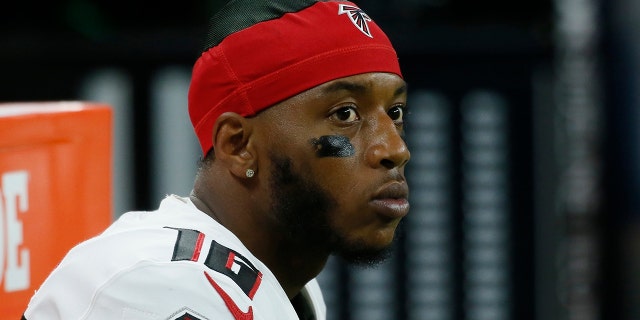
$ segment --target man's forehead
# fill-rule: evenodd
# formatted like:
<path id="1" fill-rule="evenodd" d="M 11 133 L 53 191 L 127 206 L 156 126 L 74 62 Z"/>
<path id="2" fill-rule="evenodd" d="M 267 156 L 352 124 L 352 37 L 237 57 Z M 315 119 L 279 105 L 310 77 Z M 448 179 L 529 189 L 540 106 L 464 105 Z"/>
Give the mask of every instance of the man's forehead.
<path id="1" fill-rule="evenodd" d="M 387 86 L 394 91 L 394 96 L 400 95 L 407 92 L 407 85 L 405 81 L 396 75 L 387 73 L 370 73 L 366 74 L 352 76 L 341 78 L 327 82 L 317 87 L 324 93 L 330 93 L 338 91 L 347 91 L 362 94 L 369 92 L 378 87 Z"/>
<path id="2" fill-rule="evenodd" d="M 377 73 L 369 73 L 332 80 L 300 93 L 273 105 L 272 107 L 266 109 L 251 117 L 258 117 L 264 114 L 278 114 L 284 112 L 284 114 L 295 117 L 300 116 L 304 113 L 312 112 L 318 108 L 312 108 L 308 103 L 312 101 L 321 101 L 324 99 L 334 99 L 343 95 L 365 96 L 374 94 L 375 89 L 379 91 L 384 88 L 385 93 L 384 97 L 393 99 L 406 97 L 407 89 L 407 84 L 403 79 L 395 75 L 387 73 L 378 73 L 387 80 L 382 82 L 380 77 L 376 79 Z M 276 119 L 281 119 L 281 116 L 276 116 Z"/>

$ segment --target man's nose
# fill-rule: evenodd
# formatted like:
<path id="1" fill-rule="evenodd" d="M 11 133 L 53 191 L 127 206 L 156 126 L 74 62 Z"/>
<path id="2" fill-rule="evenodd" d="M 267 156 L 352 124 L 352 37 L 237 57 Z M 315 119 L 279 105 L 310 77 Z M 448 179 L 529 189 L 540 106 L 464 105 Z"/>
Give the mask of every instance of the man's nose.
<path id="1" fill-rule="evenodd" d="M 375 167 L 383 167 L 389 169 L 403 166 L 410 160 L 410 152 L 401 134 L 400 130 L 389 116 L 385 114 L 372 124 L 373 129 L 369 138 L 370 143 L 365 156 L 370 166 Z"/>

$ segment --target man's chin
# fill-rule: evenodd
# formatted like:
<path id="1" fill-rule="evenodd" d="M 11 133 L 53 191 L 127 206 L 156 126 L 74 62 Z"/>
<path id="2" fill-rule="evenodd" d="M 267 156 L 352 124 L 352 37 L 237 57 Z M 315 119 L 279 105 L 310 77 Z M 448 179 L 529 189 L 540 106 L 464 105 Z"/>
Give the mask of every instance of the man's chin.
<path id="1" fill-rule="evenodd" d="M 359 246 L 348 248 L 342 248 L 342 250 L 336 251 L 334 254 L 349 264 L 362 267 L 374 267 L 390 258 L 392 253 L 392 245 L 381 248 L 367 248 Z"/>

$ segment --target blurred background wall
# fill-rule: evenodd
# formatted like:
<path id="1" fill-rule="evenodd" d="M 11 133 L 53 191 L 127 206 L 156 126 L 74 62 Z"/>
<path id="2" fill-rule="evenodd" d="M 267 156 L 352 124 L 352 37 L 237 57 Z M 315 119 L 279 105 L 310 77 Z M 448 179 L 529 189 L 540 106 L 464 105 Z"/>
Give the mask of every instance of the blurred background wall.
<path id="1" fill-rule="evenodd" d="M 410 86 L 407 138 L 413 156 L 407 171 L 411 186 L 412 210 L 402 227 L 393 259 L 373 270 L 355 270 L 332 258 L 320 278 L 327 299 L 330 320 L 391 319 L 438 320 L 539 320 L 640 319 L 640 201 L 636 195 L 640 186 L 640 6 L 636 0 L 530 0 L 522 1 L 421 0 L 355 1 L 387 32 L 398 51 L 405 78 Z M 200 153 L 185 110 L 191 67 L 199 52 L 210 12 L 223 5 L 221 0 L 204 0 L 165 4 L 111 0 L 70 0 L 39 3 L 17 2 L 0 12 L 0 101 L 89 100 L 105 102 L 114 106 L 114 218 L 126 210 L 154 208 L 166 193 L 188 194 Z"/>

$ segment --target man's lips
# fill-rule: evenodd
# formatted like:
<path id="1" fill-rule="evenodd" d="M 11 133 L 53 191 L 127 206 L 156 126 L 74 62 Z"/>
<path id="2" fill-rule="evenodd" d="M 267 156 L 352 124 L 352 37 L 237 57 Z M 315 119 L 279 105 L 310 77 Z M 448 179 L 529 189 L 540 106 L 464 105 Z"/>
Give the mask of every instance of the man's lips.
<path id="1" fill-rule="evenodd" d="M 408 187 L 406 182 L 393 182 L 383 186 L 374 196 L 370 202 L 370 203 L 376 210 L 378 212 L 384 216 L 395 219 L 404 217 L 408 212 L 410 206 L 408 200 Z"/>

